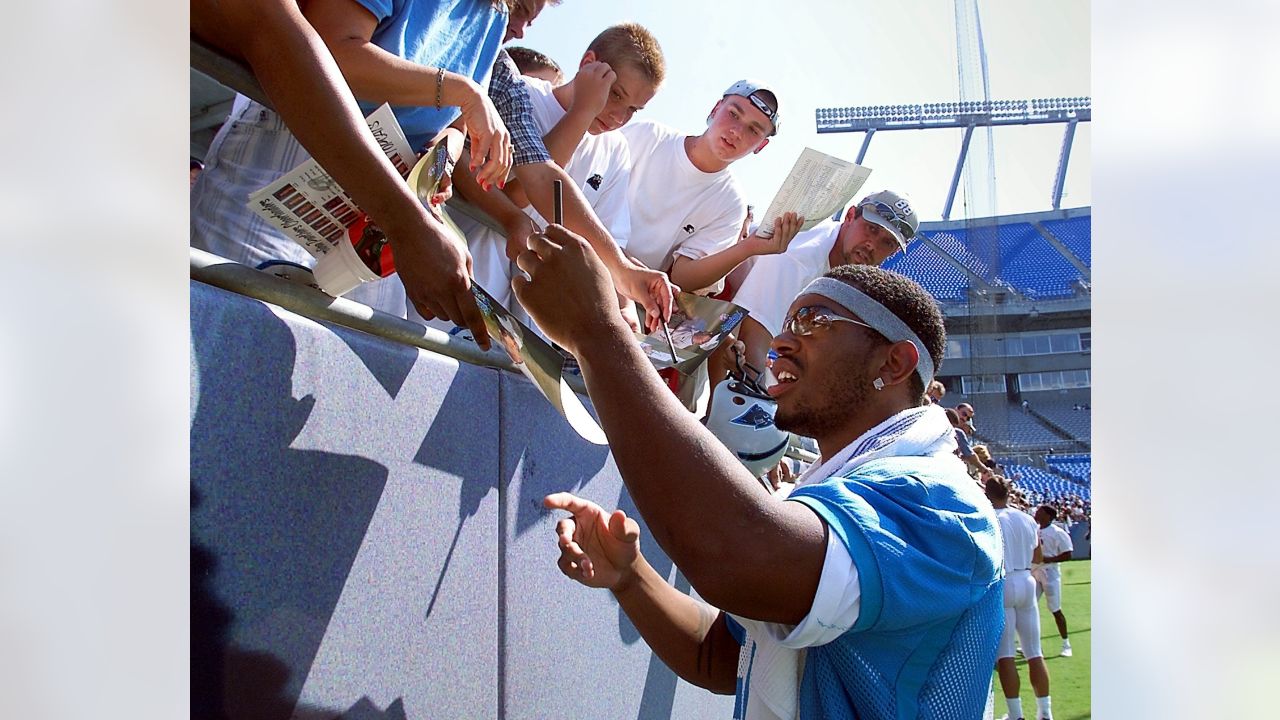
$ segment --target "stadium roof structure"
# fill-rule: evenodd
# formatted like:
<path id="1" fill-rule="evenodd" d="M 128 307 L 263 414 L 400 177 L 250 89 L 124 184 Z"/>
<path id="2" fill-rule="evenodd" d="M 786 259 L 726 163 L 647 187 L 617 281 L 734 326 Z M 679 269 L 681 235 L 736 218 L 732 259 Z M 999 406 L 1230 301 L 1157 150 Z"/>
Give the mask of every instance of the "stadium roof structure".
<path id="1" fill-rule="evenodd" d="M 815 109 L 816 129 L 818 133 L 865 132 L 856 160 L 860 165 L 876 131 L 897 130 L 918 130 L 952 128 L 964 130 L 963 140 L 942 216 L 945 221 L 949 218 L 974 129 L 984 127 L 1063 123 L 1066 128 L 1051 196 L 1053 210 L 1059 209 L 1075 130 L 1078 123 L 1091 121 L 1091 97 L 1058 97 L 1022 100 L 991 100 L 894 105 L 856 106 L 821 108 Z"/>

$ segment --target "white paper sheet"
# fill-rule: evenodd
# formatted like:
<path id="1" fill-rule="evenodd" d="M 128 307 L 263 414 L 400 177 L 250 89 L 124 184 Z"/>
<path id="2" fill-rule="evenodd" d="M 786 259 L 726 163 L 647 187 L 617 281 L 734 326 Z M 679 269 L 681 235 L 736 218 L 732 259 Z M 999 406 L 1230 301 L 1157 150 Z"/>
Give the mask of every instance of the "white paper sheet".
<path id="1" fill-rule="evenodd" d="M 806 147 L 799 157 L 760 221 L 756 232 L 762 237 L 771 237 L 775 218 L 787 212 L 795 212 L 805 218 L 801 231 L 810 229 L 846 205 L 859 190 L 871 173 L 871 169 Z"/>

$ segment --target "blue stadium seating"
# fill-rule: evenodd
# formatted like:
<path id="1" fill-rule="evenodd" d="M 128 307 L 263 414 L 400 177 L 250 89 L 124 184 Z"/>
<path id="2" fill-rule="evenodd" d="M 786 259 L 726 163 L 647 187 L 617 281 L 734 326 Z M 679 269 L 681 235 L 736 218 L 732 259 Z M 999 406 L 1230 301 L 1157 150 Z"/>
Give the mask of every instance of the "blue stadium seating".
<path id="1" fill-rule="evenodd" d="M 1068 248 L 1086 267 L 1091 267 L 1091 216 L 1082 216 L 1073 218 L 1043 221 L 1041 225 Z"/>
<path id="2" fill-rule="evenodd" d="M 991 264 L 970 251 L 967 241 L 968 235 L 963 227 L 950 230 L 927 233 L 927 237 L 945 252 L 976 275 L 989 282 L 994 281 L 994 275 Z"/>
<path id="3" fill-rule="evenodd" d="M 1045 458 L 1047 464 L 1059 473 L 1075 480 L 1085 485 L 1091 486 L 1091 455 L 1086 454 L 1082 455 L 1060 455 L 1049 456 Z"/>
<path id="4" fill-rule="evenodd" d="M 946 260 L 948 256 L 990 285 L 1011 287 L 1032 300 L 1072 297 L 1076 291 L 1076 281 L 1084 279 L 1073 264 L 1029 222 L 1010 222 L 994 226 L 984 225 L 938 230 L 923 229 L 920 234 L 932 241 L 912 243 L 906 255 L 894 255 L 884 266 L 913 278 L 943 302 L 965 301 L 970 278 Z M 1088 268 L 1091 261 L 1091 217 L 1087 215 L 1073 218 L 1044 220 L 1040 223 Z"/>
<path id="5" fill-rule="evenodd" d="M 998 231 L 1002 264 L 1000 276 L 1031 299 L 1070 297 L 1074 294 L 1073 282 L 1081 278 L 1080 272 L 1029 223 L 1019 223 L 1010 225 L 1001 225 Z"/>
<path id="6" fill-rule="evenodd" d="M 912 278 L 939 300 L 945 302 L 965 301 L 969 281 L 969 277 L 948 261 L 932 246 L 926 243 L 916 242 L 908 246 L 906 255 L 897 253 L 884 263 L 884 267 Z"/>
<path id="7" fill-rule="evenodd" d="M 1091 500 L 1089 487 L 1078 484 L 1047 471 L 1030 465 L 1010 464 L 1002 463 L 1006 477 L 1014 481 L 1015 486 L 1021 488 L 1029 500 L 1034 503 L 1049 501 L 1076 494 L 1087 501 Z"/>

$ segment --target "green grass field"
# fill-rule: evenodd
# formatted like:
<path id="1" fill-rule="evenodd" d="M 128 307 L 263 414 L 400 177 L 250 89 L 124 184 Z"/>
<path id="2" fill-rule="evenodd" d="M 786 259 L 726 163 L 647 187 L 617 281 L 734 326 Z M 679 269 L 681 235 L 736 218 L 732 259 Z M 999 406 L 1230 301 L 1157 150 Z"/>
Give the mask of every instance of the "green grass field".
<path id="1" fill-rule="evenodd" d="M 1042 646 L 1050 678 L 1053 717 L 1057 720 L 1077 720 L 1091 718 L 1090 670 L 1091 660 L 1091 566 L 1089 560 L 1068 561 L 1062 564 L 1063 613 L 1066 617 L 1073 654 L 1070 658 L 1059 657 L 1060 641 L 1053 617 L 1046 609 L 1043 597 L 1039 601 Z M 1025 660 L 1018 656 L 1017 661 L 1023 712 L 1028 720 L 1035 718 L 1036 706 Z M 995 693 L 995 718 L 1001 718 L 1007 710 L 998 680 L 993 673 Z"/>

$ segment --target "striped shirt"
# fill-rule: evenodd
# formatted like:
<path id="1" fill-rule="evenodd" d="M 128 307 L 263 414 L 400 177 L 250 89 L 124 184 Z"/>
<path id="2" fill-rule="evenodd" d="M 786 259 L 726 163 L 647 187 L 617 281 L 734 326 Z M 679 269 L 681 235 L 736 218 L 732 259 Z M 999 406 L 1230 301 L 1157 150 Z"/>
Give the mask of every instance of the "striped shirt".
<path id="1" fill-rule="evenodd" d="M 501 50 L 493 66 L 488 89 L 489 96 L 511 136 L 514 153 L 513 165 L 524 165 L 551 162 L 551 157 L 545 146 L 532 112 L 532 108 L 527 89 L 507 51 Z"/>

